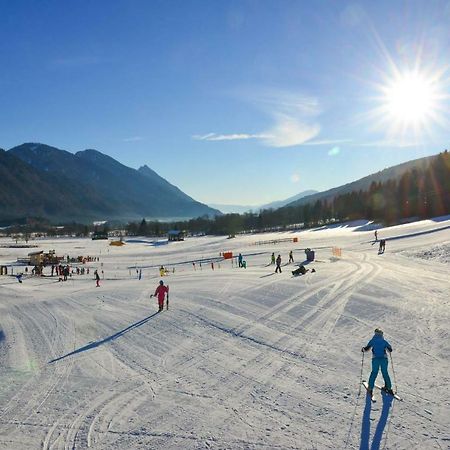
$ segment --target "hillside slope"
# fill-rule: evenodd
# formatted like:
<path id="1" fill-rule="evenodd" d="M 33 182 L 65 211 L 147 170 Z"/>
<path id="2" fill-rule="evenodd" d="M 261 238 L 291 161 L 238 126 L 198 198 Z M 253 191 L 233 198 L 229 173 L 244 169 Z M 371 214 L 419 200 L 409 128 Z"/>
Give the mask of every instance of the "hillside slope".
<path id="1" fill-rule="evenodd" d="M 406 172 L 415 168 L 423 168 L 427 167 L 429 163 L 435 156 L 430 156 L 410 161 L 394 166 L 385 169 L 376 173 L 364 177 L 360 179 L 344 185 L 303 197 L 287 204 L 288 207 L 294 206 L 298 206 L 314 202 L 318 200 L 330 200 L 336 196 L 354 191 L 364 190 L 368 190 L 370 186 L 373 182 L 385 182 L 391 179 L 398 179 Z"/>
<path id="2" fill-rule="evenodd" d="M 42 144 L 27 143 L 10 149 L 7 153 L 10 158 L 14 157 L 29 167 L 29 171 L 41 180 L 45 180 L 44 185 L 37 190 L 24 174 L 10 166 L 10 178 L 14 180 L 14 185 L 33 186 L 27 191 L 25 196 L 10 195 L 11 188 L 6 185 L 2 187 L 15 202 L 10 206 L 9 215 L 17 217 L 24 214 L 30 215 L 39 212 L 46 218 L 71 220 L 110 219 L 167 218 L 187 218 L 205 215 L 215 215 L 219 212 L 193 199 L 148 168 L 137 170 L 127 167 L 110 157 L 95 150 L 85 150 L 74 154 L 57 148 Z M 54 210 L 50 193 L 60 192 L 62 208 Z M 48 195 L 48 206 L 42 197 L 38 202 L 36 190 Z M 39 208 L 28 208 L 37 201 Z"/>

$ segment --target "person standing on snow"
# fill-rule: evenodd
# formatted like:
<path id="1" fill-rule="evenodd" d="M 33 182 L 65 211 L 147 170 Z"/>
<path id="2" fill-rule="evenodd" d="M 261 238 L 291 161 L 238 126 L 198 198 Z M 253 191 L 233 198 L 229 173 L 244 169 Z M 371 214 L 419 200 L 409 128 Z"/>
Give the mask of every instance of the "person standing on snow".
<path id="1" fill-rule="evenodd" d="M 156 289 L 154 295 L 158 297 L 159 312 L 160 311 L 162 311 L 164 306 L 164 301 L 166 294 L 168 295 L 169 290 L 168 286 L 165 286 L 163 280 L 160 280 L 159 284 Z M 168 302 L 167 304 L 167 309 L 168 307 Z"/>
<path id="2" fill-rule="evenodd" d="M 382 374 L 385 384 L 383 389 L 390 394 L 394 395 L 391 384 L 391 381 L 388 372 L 388 360 L 386 350 L 392 353 L 392 348 L 388 341 L 384 339 L 382 330 L 378 328 L 374 331 L 374 335 L 367 345 L 361 349 L 362 353 L 372 349 L 372 369 L 368 383 L 368 391 L 369 395 L 372 395 L 376 378 L 381 367 Z"/>
<path id="3" fill-rule="evenodd" d="M 99 281 L 100 283 L 100 277 L 97 270 L 96 269 L 94 273 L 96 282 L 96 287 L 100 287 Z"/>
<path id="4" fill-rule="evenodd" d="M 279 272 L 279 273 L 283 272 L 281 270 L 281 255 L 278 255 L 277 259 L 276 260 L 276 266 L 275 273 Z"/>
<path id="5" fill-rule="evenodd" d="M 292 263 L 290 262 L 294 263 L 293 253 L 292 249 L 289 253 L 289 263 Z"/>
<path id="6" fill-rule="evenodd" d="M 275 264 L 275 256 L 274 251 L 271 256 L 271 264 Z"/>
<path id="7" fill-rule="evenodd" d="M 238 258 L 238 267 L 240 268 L 242 267 L 243 257 L 241 253 L 239 253 Z"/>

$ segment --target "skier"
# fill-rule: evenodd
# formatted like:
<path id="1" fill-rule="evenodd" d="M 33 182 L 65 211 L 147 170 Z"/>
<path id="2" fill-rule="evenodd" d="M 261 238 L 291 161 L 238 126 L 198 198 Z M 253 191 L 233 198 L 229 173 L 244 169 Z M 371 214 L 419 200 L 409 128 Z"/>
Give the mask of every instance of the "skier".
<path id="1" fill-rule="evenodd" d="M 162 311 L 164 306 L 164 301 L 166 293 L 167 295 L 167 310 L 168 308 L 168 296 L 169 290 L 168 286 L 165 286 L 163 280 L 160 280 L 159 284 L 156 289 L 154 295 L 158 297 L 159 312 L 160 311 Z"/>
<path id="2" fill-rule="evenodd" d="M 94 271 L 94 272 L 96 283 L 96 287 L 100 287 L 99 281 L 100 283 L 100 277 L 97 270 Z"/>
<path id="3" fill-rule="evenodd" d="M 375 241 L 378 241 L 378 234 L 376 229 L 374 233 L 375 239 Z"/>
<path id="4" fill-rule="evenodd" d="M 240 269 L 242 267 L 243 257 L 241 253 L 239 253 L 238 258 L 238 265 Z"/>
<path id="5" fill-rule="evenodd" d="M 283 272 L 281 270 L 281 255 L 278 255 L 277 259 L 276 260 L 276 266 L 275 273 L 279 272 L 279 273 Z"/>
<path id="6" fill-rule="evenodd" d="M 293 253 L 292 249 L 289 253 L 289 263 L 292 263 L 290 262 L 294 263 Z"/>
<path id="7" fill-rule="evenodd" d="M 385 249 L 385 239 L 381 239 L 379 245 L 379 253 L 384 253 Z"/>
<path id="8" fill-rule="evenodd" d="M 274 251 L 271 256 L 271 264 L 273 264 L 274 266 L 275 262 L 275 256 Z"/>
<path id="9" fill-rule="evenodd" d="M 388 372 L 388 360 L 386 350 L 392 353 L 392 348 L 388 341 L 384 339 L 382 330 L 378 328 L 375 330 L 374 335 L 367 345 L 361 349 L 362 353 L 372 349 L 372 369 L 368 383 L 368 394 L 372 396 L 376 378 L 381 367 L 381 370 L 385 384 L 383 390 L 394 396 L 391 384 L 391 381 Z"/>

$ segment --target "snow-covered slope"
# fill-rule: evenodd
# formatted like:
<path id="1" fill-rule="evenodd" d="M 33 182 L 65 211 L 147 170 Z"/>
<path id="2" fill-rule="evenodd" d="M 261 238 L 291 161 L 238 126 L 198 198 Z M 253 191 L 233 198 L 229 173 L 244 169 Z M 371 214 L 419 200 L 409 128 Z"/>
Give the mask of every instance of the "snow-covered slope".
<path id="1" fill-rule="evenodd" d="M 12 277 L 0 276 L 0 448 L 5 449 L 320 449 L 449 449 L 450 433 L 448 386 L 450 381 L 449 276 L 448 256 L 450 236 L 450 219 L 445 218 L 377 230 L 379 239 L 386 239 L 386 252 L 379 255 L 372 224 L 359 223 L 302 232 L 235 237 L 200 237 L 169 244 L 136 239 L 122 247 L 108 247 L 106 242 L 73 239 L 36 241 L 42 250 L 55 249 L 58 254 L 99 256 L 101 261 L 89 263 L 91 275 L 73 275 L 68 282 L 58 282 L 55 277 L 25 277 L 21 285 Z M 376 393 L 378 401 L 373 405 L 359 389 L 363 346 L 369 341 L 375 327 L 382 327 L 394 350 L 390 373 L 403 403 Z M 297 263 L 304 261 L 304 247 L 315 249 L 317 260 L 306 266 L 317 271 L 293 278 L 294 264 L 282 266 L 283 273 L 274 275 L 274 267 L 269 265 L 271 252 L 282 255 L 285 264 L 292 248 Z M 170 272 L 164 279 L 170 286 L 170 310 L 156 315 L 156 300 L 150 297 L 160 279 L 156 267 L 166 265 Z M 209 263 L 226 250 L 243 253 L 248 269 L 238 269 L 228 261 Z M 0 264 L 8 264 L 32 250 L 0 247 Z M 105 271 L 100 288 L 96 288 L 91 274 L 94 268 Z M 361 377 L 367 380 L 370 370 L 370 356 L 366 353 Z M 429 249 L 440 257 L 421 259 L 416 254 Z M 337 256 L 332 247 L 342 248 L 342 257 Z M 299 237 L 297 244 L 285 239 Z"/>

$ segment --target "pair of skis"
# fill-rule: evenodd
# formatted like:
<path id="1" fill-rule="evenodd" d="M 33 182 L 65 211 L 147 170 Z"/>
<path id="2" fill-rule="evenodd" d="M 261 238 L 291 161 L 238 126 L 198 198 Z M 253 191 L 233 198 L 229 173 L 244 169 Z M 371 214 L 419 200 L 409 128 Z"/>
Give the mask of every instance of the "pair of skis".
<path id="1" fill-rule="evenodd" d="M 376 383 L 374 387 L 378 389 L 382 392 L 383 392 L 387 395 L 391 395 L 392 396 L 396 399 L 400 401 L 402 401 L 402 398 L 395 393 L 393 394 L 389 393 L 385 388 L 377 384 Z M 369 389 L 368 382 L 366 381 L 361 382 L 367 391 L 367 394 L 370 395 L 369 393 Z M 376 400 L 372 391 L 371 400 L 374 404 L 376 401 Z"/>

